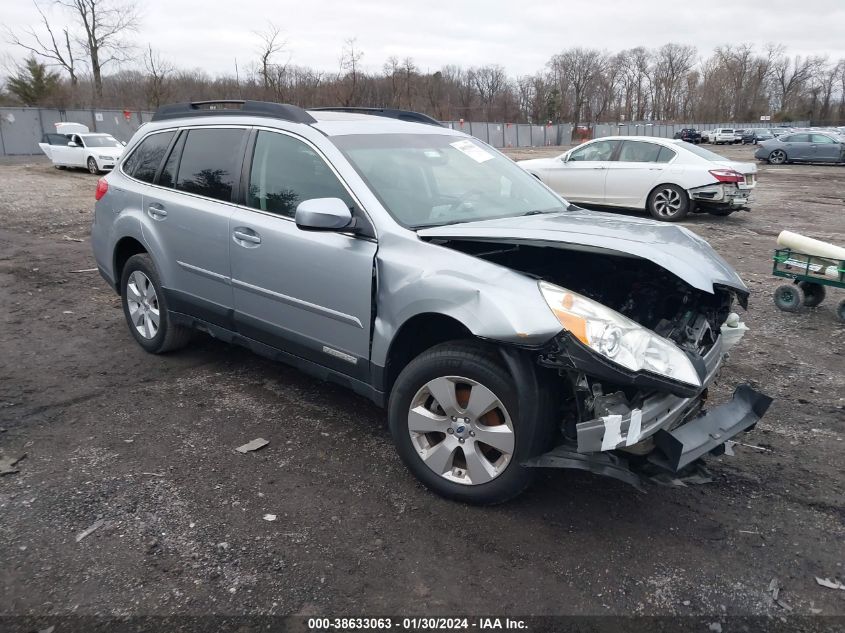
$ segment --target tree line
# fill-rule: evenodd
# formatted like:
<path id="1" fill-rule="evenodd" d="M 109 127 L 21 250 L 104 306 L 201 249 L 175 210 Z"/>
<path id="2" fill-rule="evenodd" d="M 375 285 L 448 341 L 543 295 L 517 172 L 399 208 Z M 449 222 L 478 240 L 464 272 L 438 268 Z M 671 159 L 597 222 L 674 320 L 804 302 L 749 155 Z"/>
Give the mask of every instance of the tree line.
<path id="1" fill-rule="evenodd" d="M 441 120 L 584 123 L 602 121 L 750 121 L 769 114 L 774 121 L 804 120 L 845 122 L 845 59 L 832 60 L 827 57 L 791 55 L 784 46 L 772 44 L 760 49 L 747 43 L 724 44 L 703 57 L 693 45 L 670 42 L 656 48 L 637 47 L 616 52 L 573 46 L 554 55 L 534 74 L 512 76 L 499 64 L 470 67 L 449 64 L 435 71 L 423 70 L 413 58 L 390 57 L 374 70 L 355 38 L 338 42 L 339 58 L 337 69 L 326 72 L 295 63 L 279 27 L 269 23 L 263 31 L 253 33 L 253 57 L 236 62 L 231 73 L 212 76 L 204 71 L 178 67 L 150 46 L 140 47 L 135 43 L 141 24 L 133 3 L 122 0 L 56 0 L 71 26 L 59 30 L 37 3 L 38 25 L 18 31 L 5 28 L 5 38 L 28 55 L 7 77 L 0 102 L 68 108 L 93 107 L 145 110 L 170 102 L 224 98 L 271 100 L 308 107 L 331 106 L 375 106 L 417 110 Z"/>

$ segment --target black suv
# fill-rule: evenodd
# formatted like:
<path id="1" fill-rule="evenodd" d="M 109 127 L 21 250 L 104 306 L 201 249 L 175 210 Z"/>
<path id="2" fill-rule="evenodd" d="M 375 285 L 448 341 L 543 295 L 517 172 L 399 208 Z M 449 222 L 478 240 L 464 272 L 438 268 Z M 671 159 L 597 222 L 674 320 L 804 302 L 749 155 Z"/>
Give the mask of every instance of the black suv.
<path id="1" fill-rule="evenodd" d="M 673 138 L 685 141 L 691 143 L 696 144 L 700 144 L 702 141 L 701 133 L 693 128 L 685 128 L 676 133 Z"/>

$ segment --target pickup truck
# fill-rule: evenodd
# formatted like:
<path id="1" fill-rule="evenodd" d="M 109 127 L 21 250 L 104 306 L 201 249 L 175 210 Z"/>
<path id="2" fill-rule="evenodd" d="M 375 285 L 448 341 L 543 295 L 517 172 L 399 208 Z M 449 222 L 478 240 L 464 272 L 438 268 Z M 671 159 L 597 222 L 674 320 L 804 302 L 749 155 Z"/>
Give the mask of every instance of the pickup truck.
<path id="1" fill-rule="evenodd" d="M 691 143 L 696 144 L 700 144 L 702 141 L 702 134 L 698 131 L 691 128 L 687 128 L 675 133 L 673 138 L 677 140 L 682 140 Z"/>

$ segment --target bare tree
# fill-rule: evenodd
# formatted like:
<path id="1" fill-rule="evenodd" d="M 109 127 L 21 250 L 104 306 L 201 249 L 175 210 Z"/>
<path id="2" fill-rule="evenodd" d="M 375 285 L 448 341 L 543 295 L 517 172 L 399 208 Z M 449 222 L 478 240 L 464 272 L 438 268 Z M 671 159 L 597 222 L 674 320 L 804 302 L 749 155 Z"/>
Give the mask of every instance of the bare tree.
<path id="1" fill-rule="evenodd" d="M 5 36 L 9 43 L 20 47 L 39 57 L 50 61 L 52 65 L 60 66 L 68 73 L 72 87 L 78 83 L 76 54 L 67 28 L 63 29 L 58 39 L 46 15 L 34 0 L 33 4 L 38 12 L 46 34 L 39 34 L 32 26 L 23 30 L 26 40 L 22 38 L 8 27 L 4 27 Z"/>
<path id="2" fill-rule="evenodd" d="M 161 105 L 162 100 L 166 99 L 168 92 L 168 76 L 173 73 L 174 67 L 171 63 L 165 60 L 148 45 L 144 55 L 144 62 L 147 73 L 147 101 L 150 106 L 157 108 Z"/>
<path id="3" fill-rule="evenodd" d="M 272 88 L 277 91 L 278 70 L 274 68 L 273 57 L 284 49 L 286 45 L 285 41 L 280 39 L 281 29 L 271 22 L 268 22 L 266 30 L 262 32 L 255 32 L 260 40 L 260 48 L 259 52 L 260 64 L 259 74 L 262 76 L 264 91 L 268 91 Z"/>
<path id="4" fill-rule="evenodd" d="M 342 105 L 347 106 L 356 105 L 358 94 L 358 86 L 360 78 L 360 62 L 364 53 L 357 48 L 357 38 L 350 38 L 345 41 L 340 60 L 340 70 L 345 73 L 343 78 L 347 88 L 342 97 Z"/>
<path id="5" fill-rule="evenodd" d="M 549 63 L 556 74 L 561 80 L 561 93 L 564 94 L 570 86 L 573 96 L 572 121 L 576 126 L 581 120 L 588 89 L 597 77 L 605 69 L 607 62 L 607 56 L 598 50 L 575 47 L 553 56 Z"/>
<path id="6" fill-rule="evenodd" d="M 94 83 L 94 90 L 97 97 L 102 97 L 102 69 L 112 63 L 127 61 L 131 56 L 131 46 L 125 39 L 128 33 L 137 30 L 139 15 L 135 4 L 130 1 L 118 0 L 56 0 L 57 4 L 67 8 L 82 33 L 76 38 L 88 57 Z"/>

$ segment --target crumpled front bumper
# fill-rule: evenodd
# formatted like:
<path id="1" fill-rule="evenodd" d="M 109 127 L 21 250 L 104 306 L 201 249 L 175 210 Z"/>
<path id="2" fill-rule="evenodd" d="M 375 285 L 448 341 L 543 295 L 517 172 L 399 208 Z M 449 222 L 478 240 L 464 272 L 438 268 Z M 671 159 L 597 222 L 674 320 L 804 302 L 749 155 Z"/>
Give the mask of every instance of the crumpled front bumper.
<path id="1" fill-rule="evenodd" d="M 721 454 L 727 441 L 739 434 L 753 428 L 770 406 L 772 399 L 744 384 L 738 386 L 730 401 L 706 409 L 707 390 L 717 375 L 728 347 L 725 343 L 726 337 L 722 336 L 703 358 L 702 387 L 695 393 L 674 393 L 656 388 L 634 408 L 618 402 L 602 415 L 575 425 L 576 442 L 569 441 L 544 454 L 527 461 L 523 465 L 538 467 L 576 468 L 615 478 L 639 487 L 640 477 L 629 465 L 632 457 L 638 463 L 647 462 L 654 467 L 673 472 L 678 472 L 708 453 Z"/>
<path id="2" fill-rule="evenodd" d="M 754 427 L 770 406 L 773 399 L 742 383 L 737 387 L 731 400 L 707 411 L 683 425 L 671 430 L 660 429 L 654 436 L 654 442 L 657 449 L 648 455 L 648 459 L 651 463 L 671 471 L 676 472 L 706 454 L 715 451 L 731 438 Z"/>

